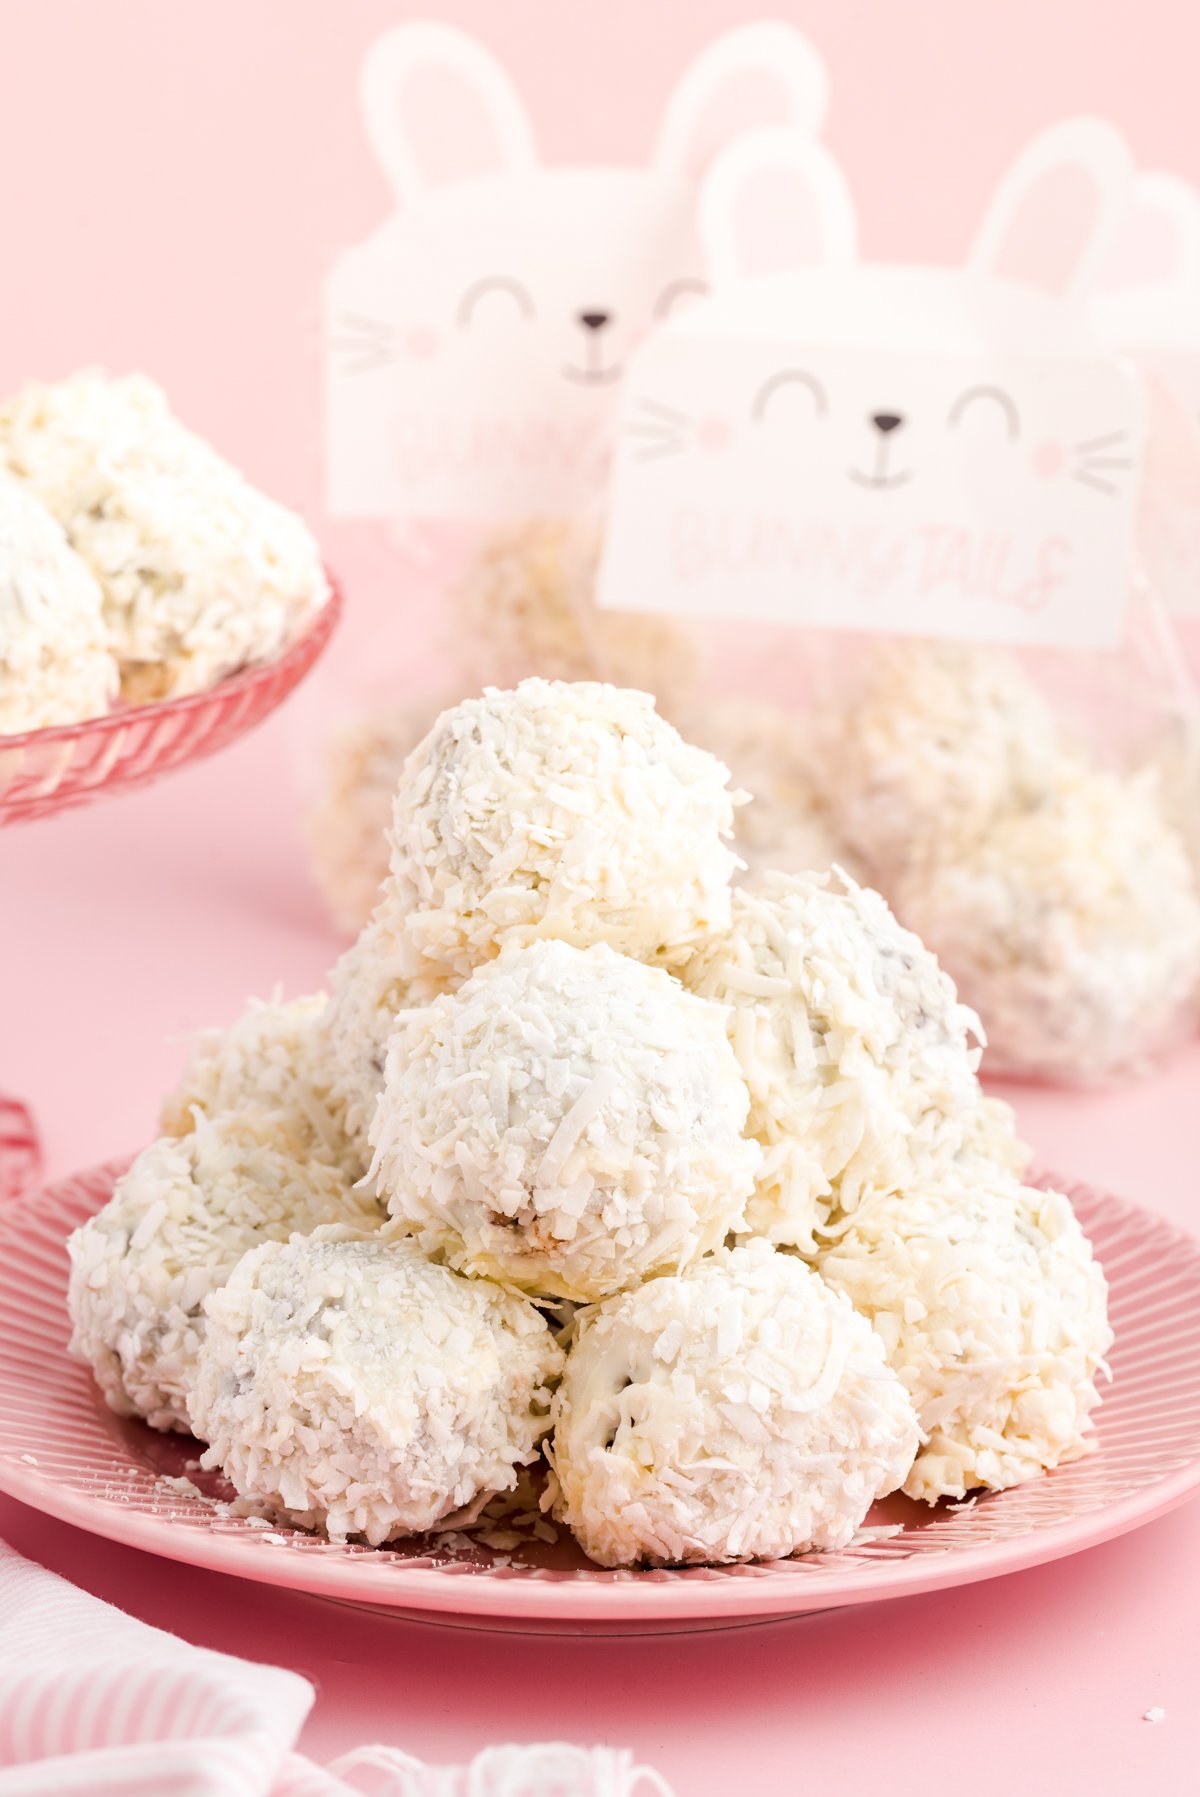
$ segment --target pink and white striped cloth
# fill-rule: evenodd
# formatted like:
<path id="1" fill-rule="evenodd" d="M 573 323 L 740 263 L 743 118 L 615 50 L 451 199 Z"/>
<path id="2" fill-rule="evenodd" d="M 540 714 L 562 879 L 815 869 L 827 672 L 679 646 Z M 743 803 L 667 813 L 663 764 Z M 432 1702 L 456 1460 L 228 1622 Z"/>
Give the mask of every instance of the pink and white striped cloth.
<path id="1" fill-rule="evenodd" d="M 635 1766 L 629 1752 L 556 1745 L 491 1747 L 466 1767 L 430 1767 L 397 1749 L 367 1746 L 322 1769 L 292 1751 L 315 1695 L 308 1681 L 291 1672 L 200 1649 L 127 1616 L 25 1559 L 0 1541 L 0 1797 L 634 1797 L 635 1792 L 671 1797 L 669 1787 L 653 1769 Z"/>

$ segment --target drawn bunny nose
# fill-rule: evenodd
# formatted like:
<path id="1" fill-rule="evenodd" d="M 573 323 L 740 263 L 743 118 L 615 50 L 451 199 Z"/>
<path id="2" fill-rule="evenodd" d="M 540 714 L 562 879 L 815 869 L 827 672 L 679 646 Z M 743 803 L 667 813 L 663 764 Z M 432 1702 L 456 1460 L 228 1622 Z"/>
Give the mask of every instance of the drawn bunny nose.
<path id="1" fill-rule="evenodd" d="M 577 314 L 580 324 L 589 331 L 598 331 L 608 324 L 611 314 L 607 311 L 599 310 L 581 312 Z"/>
<path id="2" fill-rule="evenodd" d="M 871 421 L 877 430 L 882 434 L 886 434 L 900 427 L 904 421 L 903 414 L 881 413 L 871 414 Z"/>

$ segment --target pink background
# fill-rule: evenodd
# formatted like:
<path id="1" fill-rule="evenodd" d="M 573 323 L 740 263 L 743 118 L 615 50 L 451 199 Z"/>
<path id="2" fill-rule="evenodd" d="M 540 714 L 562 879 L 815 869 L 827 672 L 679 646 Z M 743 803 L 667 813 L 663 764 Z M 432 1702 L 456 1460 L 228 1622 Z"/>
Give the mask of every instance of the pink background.
<path id="1" fill-rule="evenodd" d="M 450 1760 L 494 1738 L 563 1737 L 631 1744 L 688 1794 L 725 1792 L 740 1771 L 769 1793 L 821 1782 L 915 1796 L 946 1782 L 991 1797 L 1019 1787 L 1116 1795 L 1142 1785 L 1170 1794 L 1193 1788 L 1200 1738 L 1191 1651 L 1200 1583 L 1200 1515 L 1194 1507 L 1083 1557 L 986 1586 L 741 1633 L 638 1643 L 506 1641 L 383 1621 L 173 1566 L 91 1540 L 0 1499 L 0 1530 L 19 1547 L 144 1616 L 201 1642 L 294 1666 L 318 1679 L 321 1695 L 305 1744 L 320 1757 L 370 1737 Z M 54 377 L 85 361 L 147 368 L 165 382 L 179 410 L 275 493 L 317 514 L 317 285 L 328 256 L 375 224 L 388 202 L 351 105 L 357 66 L 371 35 L 409 10 L 373 1 L 183 5 L 154 0 L 5 0 L 0 15 L 5 94 L 0 113 L 0 239 L 4 244 L 0 392 L 32 373 Z M 314 987 L 339 949 L 308 886 L 297 826 L 291 741 L 308 717 L 303 701 L 237 750 L 147 793 L 0 835 L 0 1083 L 26 1094 L 39 1112 L 54 1173 L 142 1143 L 182 1052 L 169 1038 L 237 1013 L 248 992 Z M 857 191 L 867 254 L 958 258 L 988 187 L 1027 134 L 1067 110 L 1104 110 L 1128 132 L 1139 159 L 1200 177 L 1194 70 L 1200 33 L 1180 0 L 1111 4 L 816 1 L 786 8 L 828 58 L 834 81 L 828 138 Z M 731 0 L 479 3 L 423 8 L 478 30 L 522 82 L 550 157 L 643 157 L 673 74 L 713 32 L 752 13 Z M 1190 1050 L 1154 1081 L 1115 1095 L 1018 1092 L 1022 1120 L 1043 1157 L 1200 1227 L 1193 1166 L 1200 1053 Z M 350 644 L 398 583 L 379 535 L 327 530 L 331 558 L 350 573 Z M 1156 1703 L 1168 1711 L 1159 1727 L 1140 1719 Z"/>

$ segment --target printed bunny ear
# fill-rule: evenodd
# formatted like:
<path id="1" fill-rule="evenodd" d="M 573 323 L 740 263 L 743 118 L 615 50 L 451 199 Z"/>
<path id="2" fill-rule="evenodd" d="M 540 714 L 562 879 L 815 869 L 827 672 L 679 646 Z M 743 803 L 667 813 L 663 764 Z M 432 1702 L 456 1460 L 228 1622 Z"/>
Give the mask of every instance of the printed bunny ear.
<path id="1" fill-rule="evenodd" d="M 479 42 L 458 29 L 429 21 L 401 25 L 385 33 L 369 49 L 361 72 L 360 97 L 368 137 L 375 154 L 401 200 L 409 199 L 444 183 L 492 170 L 532 168 L 537 160 L 532 127 L 520 97 L 504 69 Z"/>
<path id="2" fill-rule="evenodd" d="M 714 283 L 718 287 L 761 275 L 817 265 L 829 266 L 853 262 L 856 249 L 856 219 L 850 192 L 841 169 L 824 147 L 793 130 L 775 129 L 750 132 L 722 152 L 701 188 L 697 221 Z"/>
<path id="3" fill-rule="evenodd" d="M 986 212 L 968 258 L 968 266 L 979 272 L 1030 284 L 1063 299 L 1078 298 L 1094 284 L 1105 261 L 1128 199 L 1133 167 L 1128 149 L 1119 132 L 1102 120 L 1082 117 L 1067 120 L 1038 135 L 1022 152 L 1002 180 Z"/>
<path id="4" fill-rule="evenodd" d="M 1200 292 L 1200 193 L 1184 179 L 1171 173 L 1154 171 L 1139 174 L 1134 182 L 1132 199 L 1100 283 L 1105 291 L 1163 285 Z"/>
<path id="5" fill-rule="evenodd" d="M 828 78 L 823 61 L 801 33 L 783 21 L 765 20 L 721 34 L 685 70 L 668 101 L 651 161 L 656 168 L 684 179 L 699 180 L 718 153 L 736 138 L 755 127 L 787 126 L 813 138 L 819 133 L 828 107 Z"/>

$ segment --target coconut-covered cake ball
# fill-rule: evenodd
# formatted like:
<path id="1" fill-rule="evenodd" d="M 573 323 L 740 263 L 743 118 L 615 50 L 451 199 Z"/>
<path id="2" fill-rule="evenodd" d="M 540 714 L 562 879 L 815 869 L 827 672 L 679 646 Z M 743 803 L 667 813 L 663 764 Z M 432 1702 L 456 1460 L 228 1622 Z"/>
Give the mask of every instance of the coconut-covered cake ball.
<path id="1" fill-rule="evenodd" d="M 407 756 L 430 728 L 446 702 L 421 699 L 344 723 L 327 745 L 320 789 L 304 820 L 314 876 L 335 924 L 355 935 L 367 924 L 379 898 L 389 865 L 389 832 L 394 796 Z"/>
<path id="2" fill-rule="evenodd" d="M 203 1299 L 225 1281 L 244 1253 L 264 1240 L 280 1240 L 330 1222 L 377 1228 L 384 1219 L 374 1200 L 353 1189 L 342 1171 L 321 1161 L 302 1161 L 275 1141 L 271 1114 L 248 1111 L 210 1121 L 201 1114 L 187 1136 L 162 1138 L 141 1153 L 118 1183 L 108 1204 L 70 1237 L 69 1310 L 73 1325 L 71 1352 L 90 1364 L 109 1406 L 120 1414 L 143 1416 L 154 1428 L 188 1430 L 186 1394 L 205 1329 Z"/>
<path id="3" fill-rule="evenodd" d="M 1098 1399 L 1094 1379 L 1113 1340 L 1106 1313 L 1106 1282 L 1067 1199 L 1058 1193 L 1025 1187 L 1000 1174 L 892 1195 L 867 1204 L 818 1263 L 823 1278 L 869 1320 L 914 1403 L 926 1439 L 904 1484 L 907 1494 L 931 1502 L 982 1486 L 1000 1490 L 1083 1454 Z"/>
<path id="4" fill-rule="evenodd" d="M 13 477 L 0 470 L 0 737 L 103 716 L 119 696 L 119 673 L 112 653 L 99 587 L 50 512 Z"/>
<path id="5" fill-rule="evenodd" d="M 975 841 L 1002 811 L 1037 798 L 1059 750 L 1052 712 L 1014 659 L 998 649 L 920 640 L 887 642 L 871 653 L 858 688 L 822 714 L 816 733 L 821 794 L 835 825 L 867 868 L 884 883 Z"/>
<path id="6" fill-rule="evenodd" d="M 730 770 L 733 784 L 752 796 L 736 813 L 735 850 L 748 866 L 742 882 L 754 884 L 767 872 L 825 872 L 836 864 L 854 874 L 854 856 L 818 800 L 810 729 L 802 714 L 758 700 L 713 697 L 671 713 L 683 736 L 717 756 Z"/>
<path id="7" fill-rule="evenodd" d="M 902 1484 L 920 1442 L 916 1419 L 904 1386 L 887 1367 L 881 1342 L 858 1314 L 799 1260 L 755 1242 L 711 1256 L 679 1275 L 658 1278 L 581 1313 L 554 1410 L 553 1463 L 558 1489 L 554 1508 L 592 1559 L 606 1566 L 732 1561 L 846 1547 L 873 1502 Z"/>
<path id="8" fill-rule="evenodd" d="M 571 685 L 531 678 L 512 691 L 491 690 L 444 713 L 407 762 L 393 810 L 392 876 L 384 898 L 423 963 L 438 973 L 464 976 L 510 941 L 553 936 L 582 947 L 598 940 L 639 959 L 683 964 L 704 935 L 728 921 L 733 797 L 726 787 L 727 770 L 709 754 L 690 746 L 658 715 L 648 695 L 590 683 Z"/>
<path id="9" fill-rule="evenodd" d="M 550 517 L 529 520 L 498 530 L 448 595 L 453 650 L 468 686 L 513 686 L 530 675 L 565 681 L 605 681 L 650 692 L 664 705 L 683 693 L 695 670 L 694 634 L 658 617 L 601 609 L 594 602 L 601 533 L 595 520 Z"/>
<path id="10" fill-rule="evenodd" d="M 56 385 L 30 384 L 0 409 L 0 459 L 48 506 L 99 583 L 127 698 L 135 703 L 198 691 L 241 667 L 276 656 L 329 597 L 329 590 L 315 542 L 301 519 L 253 489 L 240 473 L 172 416 L 163 392 L 143 374 L 114 378 L 87 369 Z"/>
<path id="11" fill-rule="evenodd" d="M 388 1044 L 409 1013 L 439 995 L 443 987 L 431 979 L 409 977 L 404 943 L 398 941 L 388 917 L 382 914 L 371 921 L 351 948 L 341 957 L 330 977 L 331 993 L 326 1005 L 322 1026 L 330 1082 L 329 1101 L 338 1123 L 366 1167 L 373 1158 L 367 1135 L 383 1086 Z"/>
<path id="12" fill-rule="evenodd" d="M 359 1535 L 374 1545 L 428 1529 L 489 1493 L 513 1488 L 518 1468 L 534 1460 L 547 1425 L 551 1391 L 564 1359 L 548 1326 L 533 1305 L 487 1281 L 470 1281 L 431 1263 L 407 1240 L 362 1239 L 347 1231 L 322 1230 L 309 1239 L 263 1245 L 242 1260 L 225 1287 L 209 1299 L 207 1335 L 190 1401 L 193 1430 L 211 1445 L 204 1464 L 221 1466 L 240 1493 L 297 1526 L 323 1529 L 335 1541 Z"/>
<path id="13" fill-rule="evenodd" d="M 323 993 L 286 1002 L 252 1000 L 243 1016 L 227 1028 L 206 1030 L 198 1036 L 179 1084 L 163 1103 L 159 1122 L 164 1135 L 181 1136 L 193 1129 L 196 1108 L 209 1118 L 248 1110 L 270 1112 L 273 1141 L 301 1159 L 319 1159 L 342 1167 L 353 1180 L 363 1175 L 369 1158 L 347 1136 L 331 1091 L 334 1073 L 324 1028 L 328 1000 Z"/>
<path id="14" fill-rule="evenodd" d="M 694 1259 L 741 1225 L 760 1156 L 756 1145 L 742 1138 L 749 1097 L 726 1038 L 723 1011 L 685 992 L 667 973 L 620 956 L 603 943 L 582 951 L 557 940 L 513 946 L 452 993 L 416 1012 L 389 1047 L 385 1089 L 373 1122 L 374 1173 L 393 1216 L 403 1221 L 429 1253 L 468 1273 L 499 1277 L 529 1291 L 573 1299 L 593 1299 Z"/>
<path id="15" fill-rule="evenodd" d="M 897 910 L 933 949 L 985 1022 L 991 1067 L 1071 1078 L 1099 1076 L 1136 1065 L 1162 1046 L 1179 1026 L 1200 973 L 1200 897 L 1180 838 L 1161 816 L 1152 785 L 1144 779 L 1124 780 L 1084 769 L 1061 767 L 1043 804 L 1002 818 L 970 852 L 905 884 L 897 894 Z"/>
<path id="16" fill-rule="evenodd" d="M 866 1193 L 903 1186 L 952 1160 L 965 1142 L 969 1121 L 981 1101 L 971 1036 L 979 1026 L 921 941 L 899 925 L 881 897 L 841 876 L 771 874 L 757 891 L 736 890 L 730 929 L 714 937 L 684 972 L 691 989 L 727 1008 L 728 1032 L 751 1098 L 747 1129 L 765 1153 L 747 1215 L 749 1231 L 811 1255 L 821 1230 L 858 1206 Z"/>

